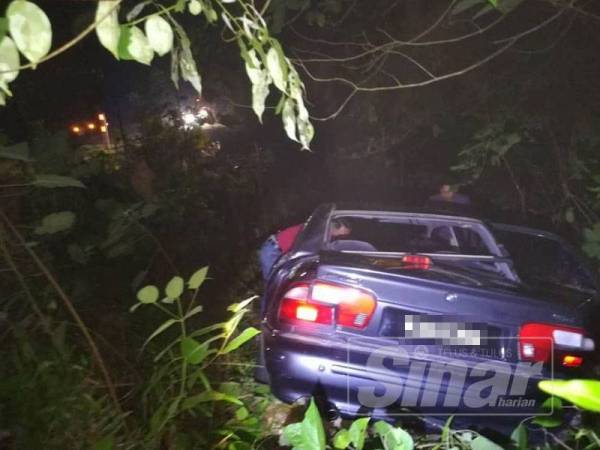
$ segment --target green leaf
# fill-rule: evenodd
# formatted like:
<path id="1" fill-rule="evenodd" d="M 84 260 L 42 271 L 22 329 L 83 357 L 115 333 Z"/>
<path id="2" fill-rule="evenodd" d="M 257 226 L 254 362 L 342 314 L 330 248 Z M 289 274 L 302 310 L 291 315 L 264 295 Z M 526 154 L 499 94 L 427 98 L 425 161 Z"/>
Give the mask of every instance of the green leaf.
<path id="1" fill-rule="evenodd" d="M 470 442 L 471 450 L 504 450 L 502 447 L 485 437 L 481 435 L 479 435 Z"/>
<path id="2" fill-rule="evenodd" d="M 181 342 L 181 351 L 184 358 L 188 363 L 196 365 L 201 363 L 206 357 L 208 353 L 208 347 L 205 343 L 201 344 L 193 338 L 189 337 L 185 337 Z"/>
<path id="3" fill-rule="evenodd" d="M 594 380 L 575 379 L 573 380 L 543 380 L 538 383 L 538 387 L 545 392 L 557 396 L 566 400 L 581 408 L 591 411 L 600 412 L 600 381 Z"/>
<path id="4" fill-rule="evenodd" d="M 150 0 L 145 0 L 147 1 L 140 2 L 129 11 L 126 16 L 126 21 L 129 22 L 133 21 L 142 11 L 150 2 L 151 4 Z"/>
<path id="5" fill-rule="evenodd" d="M 313 126 L 308 119 L 304 120 L 299 117 L 297 121 L 298 137 L 303 149 L 308 150 L 310 147 L 310 143 L 314 136 L 314 130 Z"/>
<path id="6" fill-rule="evenodd" d="M 477 5 L 483 4 L 487 1 L 485 0 L 461 0 L 456 3 L 456 4 L 453 9 L 451 14 L 456 15 L 461 13 Z"/>
<path id="7" fill-rule="evenodd" d="M 34 233 L 38 235 L 44 235 L 53 234 L 68 230 L 73 226 L 76 217 L 75 213 L 68 211 L 61 211 L 63 212 L 53 213 L 46 216 L 42 219 L 41 225 L 35 228 Z"/>
<path id="8" fill-rule="evenodd" d="M 363 450 L 365 440 L 367 427 L 370 420 L 369 416 L 364 418 L 356 419 L 352 424 L 349 429 L 350 438 L 354 446 L 355 450 Z"/>
<path id="9" fill-rule="evenodd" d="M 257 395 L 268 395 L 271 391 L 270 392 L 270 387 L 266 385 L 256 385 L 254 391 Z"/>
<path id="10" fill-rule="evenodd" d="M 161 324 L 146 340 L 143 345 L 144 348 L 152 339 L 153 339 L 162 333 L 174 324 L 179 322 L 178 320 L 172 319 L 168 319 L 168 320 Z"/>
<path id="11" fill-rule="evenodd" d="M 199 15 L 202 11 L 202 4 L 200 1 L 196 0 L 191 0 L 188 4 L 188 9 L 191 15 Z"/>
<path id="12" fill-rule="evenodd" d="M 4 79 L 0 78 L 0 93 L 7 96 L 12 96 L 12 93 L 10 89 L 9 88 L 8 84 Z"/>
<path id="13" fill-rule="evenodd" d="M 195 337 L 200 336 L 207 334 L 209 334 L 215 331 L 223 329 L 225 325 L 225 323 L 216 323 L 199 329 L 192 332 L 190 335 Z"/>
<path id="14" fill-rule="evenodd" d="M 253 49 L 246 51 L 242 41 L 240 41 L 240 44 L 242 52 L 242 56 L 245 61 L 245 66 L 247 74 L 252 84 L 259 82 L 263 76 L 261 68 L 261 64 L 256 55 L 256 51 Z"/>
<path id="15" fill-rule="evenodd" d="M 0 38 L 0 79 L 7 83 L 12 82 L 17 77 L 20 64 L 19 54 L 16 46 L 13 40 L 9 37 Z"/>
<path id="16" fill-rule="evenodd" d="M 208 266 L 206 266 L 198 270 L 192 275 L 188 281 L 188 287 L 193 290 L 198 289 L 204 282 L 206 278 L 208 271 Z"/>
<path id="17" fill-rule="evenodd" d="M 494 7 L 498 7 L 498 0 L 488 0 L 489 3 Z"/>
<path id="18" fill-rule="evenodd" d="M 94 445 L 94 450 L 112 450 L 114 447 L 114 440 L 112 436 L 107 436 L 97 441 Z"/>
<path id="19" fill-rule="evenodd" d="M 527 444 L 528 442 L 527 429 L 522 422 L 514 430 L 511 435 L 511 439 L 514 444 L 518 450 L 527 450 L 528 448 Z"/>
<path id="20" fill-rule="evenodd" d="M 180 48 L 175 45 L 171 53 L 171 79 L 173 83 L 178 90 L 179 87 L 179 70 Z"/>
<path id="21" fill-rule="evenodd" d="M 171 279 L 165 288 L 165 292 L 168 298 L 173 299 L 179 298 L 183 292 L 184 288 L 184 281 L 181 277 L 177 276 Z"/>
<path id="22" fill-rule="evenodd" d="M 342 450 L 347 448 L 350 445 L 351 441 L 350 435 L 349 431 L 345 429 L 341 429 L 341 430 L 337 432 L 333 439 L 333 444 L 334 448 Z"/>
<path id="23" fill-rule="evenodd" d="M 8 32 L 8 19 L 5 17 L 0 17 L 0 42 L 2 41 L 7 34 Z"/>
<path id="24" fill-rule="evenodd" d="M 287 83 L 287 65 L 284 60 L 281 59 L 281 54 L 276 48 L 272 46 L 268 51 L 266 57 L 266 63 L 265 65 L 275 85 L 280 91 L 285 92 Z"/>
<path id="25" fill-rule="evenodd" d="M 302 423 L 293 423 L 286 426 L 282 429 L 279 440 L 279 445 L 286 447 L 292 447 L 292 450 L 303 450 L 306 448 L 301 446 L 302 444 Z"/>
<path id="26" fill-rule="evenodd" d="M 473 17 L 472 19 L 475 20 L 491 12 L 496 10 L 496 8 L 489 4 L 487 4 L 481 8 Z"/>
<path id="27" fill-rule="evenodd" d="M 129 54 L 128 47 L 130 41 L 131 35 L 131 27 L 124 25 L 120 25 L 120 36 L 118 46 L 118 58 L 125 60 L 133 60 L 133 57 Z"/>
<path id="28" fill-rule="evenodd" d="M 243 405 L 243 402 L 241 401 L 237 398 L 233 396 L 216 391 L 209 391 L 209 396 L 211 401 L 222 401 L 230 403 L 237 405 Z"/>
<path id="29" fill-rule="evenodd" d="M 443 443 L 447 443 L 449 439 L 451 430 L 451 424 L 454 418 L 454 416 L 449 416 L 444 425 L 441 431 L 441 435 L 440 440 Z"/>
<path id="30" fill-rule="evenodd" d="M 205 8 L 204 11 L 205 17 L 208 22 L 211 23 L 215 22 L 218 19 L 218 15 L 216 11 L 211 7 L 207 8 Z"/>
<path id="31" fill-rule="evenodd" d="M 24 0 L 14 0 L 8 7 L 6 13 L 10 33 L 17 47 L 24 56 L 34 64 L 47 55 L 51 47 L 52 39 L 52 31 L 50 21 L 42 9 L 35 4 Z"/>
<path id="32" fill-rule="evenodd" d="M 198 305 L 190 310 L 184 317 L 184 319 L 187 319 L 203 311 L 203 307 L 202 305 Z"/>
<path id="33" fill-rule="evenodd" d="M 99 0 L 96 12 L 95 19 L 97 23 L 96 29 L 96 33 L 101 44 L 115 56 L 115 58 L 119 59 L 119 54 L 118 50 L 121 32 L 118 16 L 120 5 L 116 4 L 114 0 Z"/>
<path id="34" fill-rule="evenodd" d="M 200 366 L 199 368 L 194 369 L 190 376 L 188 377 L 187 384 L 188 389 L 190 389 L 196 385 L 197 381 L 201 382 L 205 389 L 209 390 L 211 389 L 210 384 L 203 370 Z"/>
<path id="35" fill-rule="evenodd" d="M 269 92 L 269 86 L 271 83 L 271 79 L 269 75 L 266 71 L 260 71 L 260 75 L 258 76 L 257 81 L 252 83 L 252 104 L 253 110 L 261 123 L 262 123 L 262 116 L 264 112 L 265 108 L 265 101 L 268 96 Z"/>
<path id="36" fill-rule="evenodd" d="M 191 409 L 195 407 L 200 404 L 210 402 L 219 401 L 223 401 L 237 405 L 243 406 L 243 403 L 238 399 L 234 397 L 221 393 L 217 391 L 209 390 L 210 391 L 205 391 L 200 394 L 185 399 L 182 405 L 183 410 Z"/>
<path id="37" fill-rule="evenodd" d="M 165 19 L 158 15 L 155 15 L 148 18 L 145 23 L 145 31 L 150 46 L 159 56 L 163 56 L 171 50 L 173 46 L 173 31 L 169 23 Z"/>
<path id="38" fill-rule="evenodd" d="M 74 187 L 81 188 L 85 188 L 85 185 L 80 181 L 74 178 L 63 176 L 47 174 L 44 174 L 36 176 L 32 183 L 34 186 L 48 188 Z"/>
<path id="39" fill-rule="evenodd" d="M 498 10 L 504 14 L 507 14 L 511 12 L 519 6 L 523 1 L 524 0 L 495 0 L 496 1 L 496 6 Z M 495 1 L 493 0 L 487 0 L 490 1 Z"/>
<path id="40" fill-rule="evenodd" d="M 191 83 L 200 96 L 202 93 L 202 87 L 201 78 L 198 72 L 191 50 L 189 40 L 183 38 L 181 48 L 179 64 L 182 78 Z"/>
<path id="41" fill-rule="evenodd" d="M 241 407 L 235 412 L 235 416 L 238 421 L 242 421 L 249 417 L 249 412 L 247 408 L 243 407 Z"/>
<path id="42" fill-rule="evenodd" d="M 121 31 L 121 35 L 119 43 L 119 55 L 122 59 L 133 60 L 149 66 L 154 56 L 154 52 L 147 38 L 142 30 L 136 26 L 132 26 L 130 27 L 122 27 Z"/>
<path id="43" fill-rule="evenodd" d="M 289 98 L 284 101 L 283 105 L 282 114 L 282 119 L 285 131 L 288 137 L 293 140 L 297 142 L 298 140 L 296 136 L 296 122 L 294 102 L 292 99 Z"/>
<path id="44" fill-rule="evenodd" d="M 545 400 L 541 406 L 542 409 L 545 410 L 550 411 L 561 410 L 563 406 L 562 402 L 558 397 L 552 396 Z"/>
<path id="45" fill-rule="evenodd" d="M 159 290 L 156 286 L 148 285 L 138 291 L 137 298 L 141 304 L 142 303 L 147 304 L 156 303 L 159 297 Z"/>
<path id="46" fill-rule="evenodd" d="M 232 24 L 232 23 L 228 15 L 223 12 L 222 14 L 221 12 L 221 18 L 225 24 L 225 25 L 227 28 L 235 33 L 236 31 Z"/>
<path id="47" fill-rule="evenodd" d="M 381 440 L 385 450 L 412 450 L 414 446 L 413 438 L 404 430 L 398 427 L 394 427 L 386 422 L 382 421 L 377 421 L 374 426 L 374 433 L 379 436 Z"/>
<path id="48" fill-rule="evenodd" d="M 288 443 L 295 450 L 326 450 L 325 433 L 320 415 L 314 399 L 311 399 L 310 405 L 306 412 L 302 422 L 288 425 L 283 429 L 282 433 L 283 441 Z"/>
<path id="49" fill-rule="evenodd" d="M 532 423 L 540 426 L 546 428 L 554 428 L 562 425 L 563 421 L 562 415 L 553 415 L 549 416 L 538 416 L 533 419 Z"/>
<path id="50" fill-rule="evenodd" d="M 231 351 L 235 350 L 248 341 L 257 335 L 261 332 L 259 330 L 253 327 L 248 327 L 239 335 L 228 343 L 221 353 L 224 354 L 230 353 Z"/>
<path id="51" fill-rule="evenodd" d="M 132 313 L 139 308 L 142 304 L 142 303 L 137 302 L 139 303 L 136 303 L 129 308 L 129 312 Z"/>
<path id="52" fill-rule="evenodd" d="M 242 385 L 238 382 L 230 382 L 226 382 L 220 383 L 218 387 L 218 391 L 231 396 L 237 397 L 243 394 L 243 390 Z"/>
<path id="53" fill-rule="evenodd" d="M 182 13 L 185 10 L 186 0 L 177 0 L 174 6 L 174 11 L 178 13 Z"/>
<path id="54" fill-rule="evenodd" d="M 249 298 L 244 300 L 243 301 L 238 303 L 234 303 L 228 306 L 227 310 L 236 313 L 243 310 L 245 308 L 253 301 L 257 298 L 257 296 L 253 296 Z"/>
<path id="55" fill-rule="evenodd" d="M 296 102 L 297 112 L 298 110 L 297 119 L 297 123 L 298 137 L 303 149 L 309 149 L 309 145 L 314 136 L 314 129 L 310 121 L 309 113 L 304 104 L 303 95 L 303 90 L 299 80 L 292 83 L 292 97 Z M 297 74 L 293 74 L 292 78 L 297 78 Z"/>

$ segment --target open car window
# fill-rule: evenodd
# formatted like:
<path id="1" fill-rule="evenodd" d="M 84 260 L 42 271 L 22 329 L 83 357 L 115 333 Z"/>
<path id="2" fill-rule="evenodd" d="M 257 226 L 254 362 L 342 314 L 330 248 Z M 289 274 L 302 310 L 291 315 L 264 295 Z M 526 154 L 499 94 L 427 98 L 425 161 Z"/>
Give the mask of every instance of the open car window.
<path id="1" fill-rule="evenodd" d="M 331 235 L 332 228 L 330 227 L 326 241 L 326 247 L 331 250 L 359 252 L 406 253 L 447 254 L 493 256 L 495 253 L 489 240 L 493 239 L 481 223 L 461 221 L 459 217 L 455 220 L 448 218 L 401 216 L 403 215 L 374 217 L 346 215 L 337 217 L 349 225 L 351 231 L 348 235 L 336 237 Z"/>

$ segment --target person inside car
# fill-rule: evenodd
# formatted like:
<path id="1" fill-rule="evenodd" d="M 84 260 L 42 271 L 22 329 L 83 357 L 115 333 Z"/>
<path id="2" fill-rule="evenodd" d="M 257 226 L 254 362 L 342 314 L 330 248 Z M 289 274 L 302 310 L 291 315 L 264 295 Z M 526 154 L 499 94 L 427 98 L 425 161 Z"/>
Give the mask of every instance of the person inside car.
<path id="1" fill-rule="evenodd" d="M 277 233 L 270 235 L 260 248 L 259 257 L 263 279 L 267 280 L 274 265 L 280 257 L 290 251 L 297 237 L 304 227 L 304 224 L 299 224 L 284 229 Z M 336 239 L 347 236 L 351 233 L 351 229 L 348 223 L 342 219 L 336 219 L 331 222 L 330 235 L 332 239 Z"/>

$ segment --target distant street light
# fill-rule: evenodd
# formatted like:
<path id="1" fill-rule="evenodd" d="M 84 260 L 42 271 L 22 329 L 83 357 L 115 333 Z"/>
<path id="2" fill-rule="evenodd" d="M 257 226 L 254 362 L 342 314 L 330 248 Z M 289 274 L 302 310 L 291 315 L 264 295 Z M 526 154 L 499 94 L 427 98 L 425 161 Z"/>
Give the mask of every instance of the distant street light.
<path id="1" fill-rule="evenodd" d="M 109 125 L 105 113 L 97 113 L 97 120 L 87 122 L 80 126 L 76 124 L 69 127 L 71 132 L 79 137 L 85 136 L 88 137 L 92 137 L 96 134 L 100 134 L 104 145 L 108 148 L 112 147 L 111 137 L 108 128 Z"/>
<path id="2" fill-rule="evenodd" d="M 193 114 L 189 112 L 182 114 L 182 118 L 184 125 L 185 128 L 192 128 L 197 122 L 196 116 Z"/>
<path id="3" fill-rule="evenodd" d="M 204 119 L 208 118 L 210 114 L 207 108 L 205 107 L 199 110 L 198 116 L 200 119 Z"/>

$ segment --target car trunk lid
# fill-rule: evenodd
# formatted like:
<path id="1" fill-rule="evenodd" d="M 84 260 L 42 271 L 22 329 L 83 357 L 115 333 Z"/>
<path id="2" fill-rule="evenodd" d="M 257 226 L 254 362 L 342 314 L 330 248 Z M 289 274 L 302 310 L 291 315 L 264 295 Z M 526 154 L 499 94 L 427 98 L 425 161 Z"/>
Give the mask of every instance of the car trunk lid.
<path id="1" fill-rule="evenodd" d="M 317 275 L 318 279 L 365 289 L 373 293 L 377 299 L 378 305 L 368 329 L 359 332 L 339 327 L 338 332 L 353 335 L 379 337 L 385 340 L 403 339 L 404 345 L 424 348 L 431 354 L 439 354 L 443 351 L 468 351 L 470 356 L 516 361 L 518 357 L 517 337 L 521 326 L 528 322 L 539 322 L 570 326 L 580 326 L 581 320 L 569 305 L 536 296 L 526 288 L 508 280 L 504 280 L 496 273 L 481 273 L 454 263 L 446 263 L 434 260 L 429 268 L 421 269 L 403 265 L 401 257 L 390 258 L 339 253 L 322 253 Z"/>

